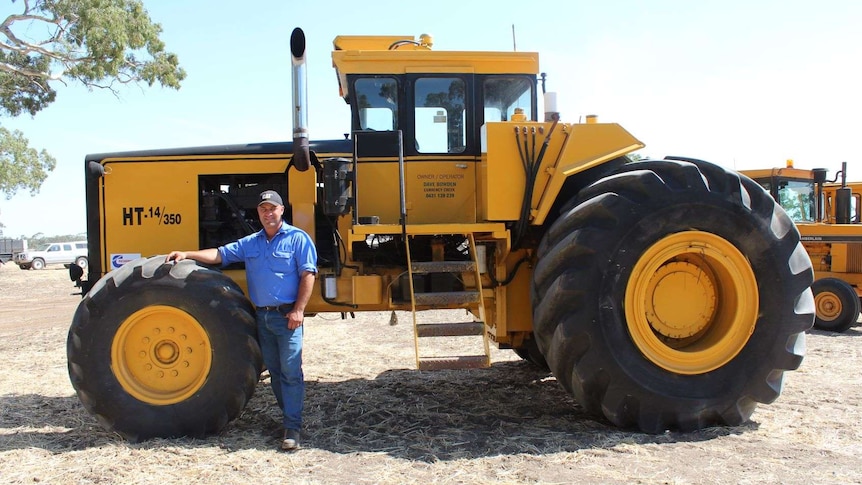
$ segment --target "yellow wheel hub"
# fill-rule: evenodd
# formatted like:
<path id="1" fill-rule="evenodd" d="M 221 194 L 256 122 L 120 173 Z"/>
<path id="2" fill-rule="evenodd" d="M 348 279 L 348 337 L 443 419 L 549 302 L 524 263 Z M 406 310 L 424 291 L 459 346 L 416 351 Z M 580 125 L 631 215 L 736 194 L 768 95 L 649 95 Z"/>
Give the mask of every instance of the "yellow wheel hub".
<path id="1" fill-rule="evenodd" d="M 647 309 L 647 317 L 651 326 L 658 334 L 677 339 L 682 339 L 698 334 L 708 326 L 714 315 L 717 295 L 712 279 L 704 275 L 704 271 L 699 266 L 686 262 L 672 262 L 660 267 L 650 280 L 647 292 L 653 297 L 645 302 Z M 683 300 L 679 298 L 680 291 L 686 291 L 686 298 Z"/>
<path id="2" fill-rule="evenodd" d="M 843 313 L 843 306 L 840 298 L 835 294 L 828 291 L 824 291 L 815 296 L 815 304 L 816 314 L 819 319 L 828 322 L 836 320 Z"/>
<path id="3" fill-rule="evenodd" d="M 721 367 L 732 359 L 743 349 L 754 329 L 758 313 L 759 296 L 755 276 L 745 256 L 733 245 L 721 237 L 701 231 L 687 231 L 665 237 L 646 250 L 634 267 L 626 288 L 625 311 L 629 333 L 637 347 L 646 358 L 657 366 L 674 373 L 690 375 L 706 373 Z"/>
<path id="4" fill-rule="evenodd" d="M 155 405 L 169 405 L 183 401 L 199 390 L 206 380 L 212 364 L 212 352 L 210 340 L 205 330 L 191 315 L 175 307 L 155 305 L 137 311 L 126 319 L 117 331 L 111 346 L 111 369 L 122 387 L 131 395 L 144 402 Z"/>

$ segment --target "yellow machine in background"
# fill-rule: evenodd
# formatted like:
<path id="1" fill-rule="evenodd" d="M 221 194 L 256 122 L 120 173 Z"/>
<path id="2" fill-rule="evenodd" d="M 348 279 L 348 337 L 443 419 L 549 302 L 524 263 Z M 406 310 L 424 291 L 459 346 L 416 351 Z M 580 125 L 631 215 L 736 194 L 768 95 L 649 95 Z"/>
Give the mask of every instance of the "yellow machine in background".
<path id="1" fill-rule="evenodd" d="M 820 168 L 809 170 L 795 168 L 789 159 L 785 168 L 742 171 L 769 191 L 796 223 L 802 236 L 803 244 L 810 257 L 815 273 L 815 281 L 812 287 L 816 305 L 815 327 L 838 332 L 844 332 L 856 323 L 860 314 L 860 299 L 862 295 L 862 225 L 859 220 L 862 209 L 862 182 L 847 182 L 846 161 L 831 183 L 826 181 L 827 170 Z"/>
<path id="2" fill-rule="evenodd" d="M 246 297 L 244 267 L 208 268 L 191 261 L 165 265 L 164 254 L 173 249 L 217 247 L 258 230 L 256 195 L 271 188 L 286 196 L 288 220 L 313 236 L 319 255 L 318 281 L 307 312 L 410 311 L 414 325 L 391 330 L 413 332 L 418 370 L 488 367 L 490 345 L 514 349 L 522 358 L 550 370 L 585 410 L 621 426 L 654 433 L 745 422 L 760 402 L 772 402 L 780 392 L 783 372 L 800 366 L 805 331 L 812 325 L 811 270 L 792 220 L 758 185 L 734 172 L 700 160 L 685 158 L 631 162 L 626 155 L 645 146 L 617 123 L 564 123 L 554 107 L 554 93 L 545 93 L 543 116 L 538 105 L 546 84 L 535 52 L 434 51 L 429 36 L 338 36 L 332 54 L 341 96 L 351 107 L 351 133 L 341 140 L 310 140 L 306 121 L 305 36 L 298 28 L 292 35 L 294 130 L 292 142 L 95 154 L 85 157 L 90 267 L 68 339 L 69 373 L 82 403 L 106 426 L 131 439 L 214 433 L 239 414 L 254 390 L 261 368 L 253 307 Z M 464 321 L 432 324 L 422 311 L 434 309 L 466 309 Z"/>

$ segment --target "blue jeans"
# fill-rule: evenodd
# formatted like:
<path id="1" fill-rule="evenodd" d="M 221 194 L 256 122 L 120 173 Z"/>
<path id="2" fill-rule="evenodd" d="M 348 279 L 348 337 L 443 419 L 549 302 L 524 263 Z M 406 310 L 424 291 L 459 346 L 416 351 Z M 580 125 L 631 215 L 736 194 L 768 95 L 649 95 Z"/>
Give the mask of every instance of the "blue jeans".
<path id="1" fill-rule="evenodd" d="M 283 413 L 283 428 L 301 430 L 305 386 L 302 365 L 302 353 L 303 325 L 291 331 L 287 326 L 287 317 L 275 310 L 262 310 L 257 312 L 258 338 L 264 362 L 270 373 L 272 390 Z"/>

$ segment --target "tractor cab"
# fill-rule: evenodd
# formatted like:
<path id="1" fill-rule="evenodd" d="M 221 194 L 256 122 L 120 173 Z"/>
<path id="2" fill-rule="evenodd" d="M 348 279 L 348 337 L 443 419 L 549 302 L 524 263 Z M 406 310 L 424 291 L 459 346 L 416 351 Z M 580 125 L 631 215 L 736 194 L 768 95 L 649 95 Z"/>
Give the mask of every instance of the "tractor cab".
<path id="1" fill-rule="evenodd" d="M 403 131 L 405 156 L 476 155 L 480 154 L 480 142 L 474 135 L 484 123 L 492 121 L 537 120 L 536 79 L 538 71 L 538 55 L 534 53 L 466 52 L 436 52 L 431 50 L 431 37 L 423 34 L 418 41 L 406 36 L 339 36 L 334 40 L 333 62 L 337 72 L 340 94 L 352 108 L 352 130 L 357 131 Z"/>
<path id="2" fill-rule="evenodd" d="M 788 161 L 787 166 L 783 168 L 762 169 L 743 171 L 747 176 L 751 178 L 764 188 L 784 209 L 795 222 L 815 222 L 817 218 L 815 175 L 815 171 L 793 168 L 792 161 Z"/>
<path id="3" fill-rule="evenodd" d="M 794 168 L 792 160 L 788 160 L 785 168 L 760 169 L 741 171 L 754 180 L 773 196 L 796 223 L 810 223 L 817 222 L 847 224 L 860 222 L 860 210 L 862 210 L 862 192 L 859 188 L 860 184 L 846 181 L 846 162 L 833 181 L 826 180 L 827 170 L 821 167 L 809 170 Z M 838 182 L 839 175 L 843 180 Z"/>
<path id="4" fill-rule="evenodd" d="M 401 220 L 398 197 L 401 192 L 398 161 L 402 160 L 406 212 L 411 224 L 455 223 L 477 223 L 481 217 L 476 199 L 485 123 L 505 121 L 536 121 L 538 57 L 536 53 L 464 52 L 433 52 L 431 36 L 423 35 L 418 40 L 408 36 L 339 36 L 334 40 L 333 63 L 337 72 L 340 94 L 351 107 L 351 127 L 355 144 L 353 209 L 356 217 L 382 224 L 398 224 Z"/>

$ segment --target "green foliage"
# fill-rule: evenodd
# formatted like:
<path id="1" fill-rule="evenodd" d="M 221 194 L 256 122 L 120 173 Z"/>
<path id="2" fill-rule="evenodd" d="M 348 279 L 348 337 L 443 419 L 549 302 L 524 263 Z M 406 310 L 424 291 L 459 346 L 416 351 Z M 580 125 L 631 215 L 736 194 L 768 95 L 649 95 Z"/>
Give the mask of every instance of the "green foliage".
<path id="1" fill-rule="evenodd" d="M 55 100 L 56 91 L 45 83 L 39 83 L 29 77 L 0 69 L 0 113 L 14 117 L 26 112 L 33 115 Z M 47 57 L 33 57 L 17 52 L 9 52 L 0 50 L 0 64 L 10 65 L 20 70 L 46 71 L 50 63 Z"/>
<path id="2" fill-rule="evenodd" d="M 73 241 L 82 241 L 87 239 L 85 234 L 66 235 L 54 236 L 46 236 L 40 232 L 28 238 L 23 236 L 22 239 L 27 239 L 28 248 L 33 249 L 39 249 L 50 243 Z"/>
<path id="3" fill-rule="evenodd" d="M 118 84 L 157 84 L 177 90 L 186 75 L 175 54 L 165 51 L 165 44 L 160 40 L 161 26 L 151 20 L 141 0 L 30 0 L 19 3 L 23 12 L 7 16 L 0 24 L 0 115 L 13 116 L 28 113 L 33 116 L 56 99 L 55 84 L 77 81 L 90 88 L 101 88 L 115 91 Z M 28 189 L 34 194 L 57 162 L 47 153 L 30 148 L 22 133 L 3 129 L 0 136 L 0 190 L 9 198 L 19 189 Z"/>
<path id="4" fill-rule="evenodd" d="M 145 83 L 150 86 L 157 83 L 177 90 L 186 73 L 179 65 L 177 55 L 165 51 L 165 45 L 159 38 L 163 28 L 151 20 L 141 0 L 32 0 L 24 3 L 22 15 L 9 15 L 0 26 L 0 35 L 5 37 L 0 45 L 8 58 L 0 60 L 0 70 L 19 78 L 19 85 L 26 86 L 25 79 L 44 90 L 50 90 L 49 83 L 67 80 L 77 80 L 89 87 L 113 88 L 114 83 Z M 41 38 L 32 38 L 33 32 L 46 32 Z"/>
<path id="5" fill-rule="evenodd" d="M 47 176 L 56 166 L 56 160 L 45 150 L 38 151 L 30 147 L 28 141 L 19 130 L 10 131 L 4 127 L 0 127 L 0 192 L 5 193 L 8 200 L 18 189 L 29 189 L 31 194 L 35 194 Z"/>
<path id="6" fill-rule="evenodd" d="M 64 62 L 66 76 L 76 79 L 87 85 L 95 85 L 107 79 L 114 79 L 122 83 L 143 81 L 150 86 L 157 82 L 164 86 L 178 89 L 185 76 L 185 71 L 179 67 L 177 55 L 164 51 L 165 46 L 159 37 L 162 31 L 161 26 L 150 19 L 141 0 L 46 0 L 38 3 L 45 13 L 56 19 L 70 19 L 65 30 L 56 34 L 58 52 L 62 51 L 71 62 Z"/>

